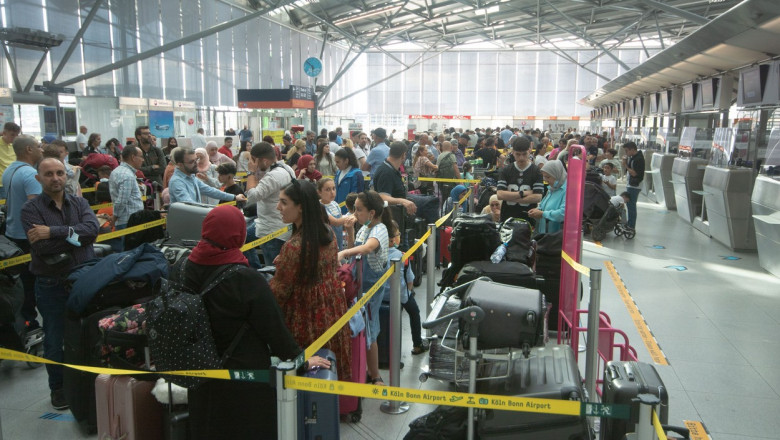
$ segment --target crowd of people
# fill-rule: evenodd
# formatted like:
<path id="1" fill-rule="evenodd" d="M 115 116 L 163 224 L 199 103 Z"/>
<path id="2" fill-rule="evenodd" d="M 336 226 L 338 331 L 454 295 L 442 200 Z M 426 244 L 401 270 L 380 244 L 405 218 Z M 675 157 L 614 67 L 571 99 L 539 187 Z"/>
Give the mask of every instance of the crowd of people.
<path id="1" fill-rule="evenodd" d="M 215 205 L 235 201 L 239 209 L 227 205 L 214 208 L 203 223 L 202 239 L 187 260 L 192 263 L 182 276 L 195 292 L 217 265 L 236 264 L 247 267 L 206 301 L 219 350 L 225 350 L 236 327 L 246 322 L 251 330 L 227 367 L 231 368 L 267 369 L 272 355 L 293 358 L 341 317 L 349 307 L 336 271 L 340 265 L 361 254 L 364 292 L 386 272 L 395 246 L 404 246 L 398 226 L 401 219 L 393 219 L 391 206 L 400 205 L 409 216 L 418 210 L 411 193 L 459 195 L 466 189 L 419 180 L 424 177 L 473 180 L 475 166 L 496 171 L 496 191 L 483 211 L 499 222 L 511 218 L 524 218 L 540 232 L 554 232 L 562 228 L 571 144 L 584 144 L 589 167 L 603 169 L 603 186 L 615 196 L 617 177 L 627 172 L 628 227 L 636 224 L 636 201 L 644 170 L 641 154 L 631 142 L 623 146 L 628 156 L 619 162 L 605 137 L 570 132 L 552 140 L 552 133 L 507 128 L 421 133 L 413 140 L 391 140 L 383 127 L 370 132 L 309 131 L 299 140 L 286 133 L 278 146 L 270 136 L 256 143 L 245 126 L 236 152 L 228 136 L 222 146 L 206 140 L 202 129 L 192 138 L 193 148 L 179 146 L 175 136 L 164 141 L 162 149 L 146 125 L 135 129 L 135 138 L 125 145 L 113 138 L 102 144 L 102 137 L 82 126 L 74 153 L 60 140 L 21 135 L 19 125 L 6 123 L 0 141 L 0 169 L 5 207 L 5 235 L 33 258 L 21 275 L 25 298 L 20 313 L 29 330 L 38 326 L 40 311 L 45 335 L 44 356 L 55 361 L 63 361 L 63 321 L 68 290 L 64 278 L 73 267 L 94 257 L 93 245 L 100 231 L 125 229 L 132 214 L 152 207 L 143 199 L 160 192 L 165 203 L 191 202 Z M 243 404 L 237 413 L 230 402 L 273 398 L 272 389 L 239 389 L 227 382 L 215 382 L 193 394 L 191 413 L 207 413 L 223 427 L 236 417 L 259 428 L 276 424 L 264 405 Z M 367 375 L 372 384 L 383 384 L 378 364 L 379 307 L 388 287 L 384 285 L 369 304 Z M 340 380 L 350 380 L 351 336 L 346 326 L 327 345 L 336 355 Z M 421 338 L 419 309 L 411 291 L 404 306 L 410 316 L 414 355 L 425 352 L 428 344 Z M 81 191 L 92 186 L 107 188 L 113 208 L 96 216 Z M 60 410 L 68 407 L 62 391 L 62 366 L 47 365 L 52 406 Z M 289 226 L 291 230 L 243 254 L 240 246 Z M 276 271 L 269 284 L 252 269 L 274 264 Z M 328 361 L 318 357 L 308 360 L 311 366 L 328 367 Z M 208 438 L 214 427 L 203 426 L 200 437 Z M 120 238 L 114 249 L 123 249 Z"/>

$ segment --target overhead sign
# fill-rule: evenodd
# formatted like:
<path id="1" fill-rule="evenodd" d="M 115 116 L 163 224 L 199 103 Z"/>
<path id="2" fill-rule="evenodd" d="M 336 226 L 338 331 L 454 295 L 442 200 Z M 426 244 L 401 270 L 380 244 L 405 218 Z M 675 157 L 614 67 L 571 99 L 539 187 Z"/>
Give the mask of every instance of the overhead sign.
<path id="1" fill-rule="evenodd" d="M 437 119 L 458 120 L 470 120 L 472 116 L 466 115 L 409 115 L 409 119 Z"/>
<path id="2" fill-rule="evenodd" d="M 75 94 L 75 89 L 67 87 L 58 87 L 49 85 L 47 86 L 39 85 L 35 85 L 34 90 L 38 92 L 42 92 L 46 94 L 55 93 L 71 94 Z"/>
<path id="3" fill-rule="evenodd" d="M 310 87 L 291 86 L 287 89 L 237 89 L 237 96 L 238 106 L 242 108 L 261 109 L 286 109 L 290 108 L 299 109 L 314 109 L 314 92 Z"/>

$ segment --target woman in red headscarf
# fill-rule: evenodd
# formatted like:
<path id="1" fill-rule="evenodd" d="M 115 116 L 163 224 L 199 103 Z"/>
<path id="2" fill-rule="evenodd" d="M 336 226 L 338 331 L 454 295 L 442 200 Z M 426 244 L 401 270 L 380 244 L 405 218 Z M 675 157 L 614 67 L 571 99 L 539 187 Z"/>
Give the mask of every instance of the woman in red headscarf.
<path id="1" fill-rule="evenodd" d="M 317 181 L 322 178 L 322 174 L 316 169 L 316 164 L 313 156 L 309 155 L 304 155 L 299 158 L 297 162 L 297 166 L 296 171 L 298 174 L 298 180 L 305 180 L 316 184 Z"/>
<path id="2" fill-rule="evenodd" d="M 211 275 L 228 265 L 240 265 L 240 268 L 203 297 L 219 354 L 224 352 L 244 325 L 249 325 L 241 336 L 231 356 L 226 360 L 224 368 L 240 370 L 244 369 L 263 370 L 269 369 L 272 355 L 285 359 L 294 359 L 301 351 L 286 326 L 281 312 L 265 279 L 250 267 L 240 248 L 244 243 L 246 232 L 246 222 L 241 212 L 233 206 L 221 205 L 211 210 L 203 221 L 202 238 L 187 259 L 182 259 L 172 270 L 172 278 L 178 278 L 191 291 L 200 292 Z M 190 433 L 193 438 L 211 439 L 219 438 L 276 438 L 276 403 L 275 388 L 263 383 L 213 380 L 188 391 Z M 312 357 L 303 368 L 314 367 L 330 368 L 330 363 L 321 357 Z"/>
<path id="3" fill-rule="evenodd" d="M 281 190 L 277 207 L 281 214 L 283 222 L 293 224 L 293 235 L 284 245 L 275 261 L 276 274 L 270 281 L 271 288 L 285 317 L 285 322 L 300 346 L 307 348 L 347 312 L 347 305 L 341 282 L 337 276 L 338 263 L 337 258 L 338 247 L 332 229 L 326 224 L 328 220 L 315 188 L 311 183 L 295 180 Z M 326 345 L 336 356 L 339 380 L 349 380 L 351 376 L 351 334 L 349 326 L 344 326 Z"/>

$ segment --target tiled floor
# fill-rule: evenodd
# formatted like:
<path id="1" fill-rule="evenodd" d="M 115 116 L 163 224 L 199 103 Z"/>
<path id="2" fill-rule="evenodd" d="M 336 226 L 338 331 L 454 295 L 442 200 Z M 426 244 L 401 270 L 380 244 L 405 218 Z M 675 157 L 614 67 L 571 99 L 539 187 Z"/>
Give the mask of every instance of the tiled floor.
<path id="1" fill-rule="evenodd" d="M 681 424 L 683 419 L 703 421 L 714 440 L 778 439 L 780 435 L 780 336 L 780 281 L 759 268 L 757 254 L 735 253 L 684 223 L 676 214 L 640 198 L 637 238 L 630 240 L 610 236 L 599 246 L 586 241 L 583 254 L 584 265 L 605 270 L 604 261 L 612 262 L 669 361 L 670 366 L 657 366 L 670 394 L 670 424 Z M 50 408 L 44 368 L 30 370 L 19 364 L 4 361 L 0 368 L 0 421 L 4 440 L 91 438 L 81 434 L 66 412 L 61 420 L 40 419 L 45 413 L 57 413 Z M 365 400 L 363 421 L 356 424 L 341 424 L 341 437 L 345 439 L 402 439 L 413 419 L 430 411 L 432 406 L 413 404 L 407 414 L 392 416 L 379 411 L 379 400 Z M 650 357 L 606 270 L 602 278 L 602 310 L 610 315 L 614 326 L 625 331 L 642 360 L 650 362 Z M 447 384 L 432 379 L 420 384 L 418 377 L 427 362 L 427 355 L 412 356 L 408 322 L 404 313 L 404 326 L 402 386 L 429 389 L 447 389 Z M 684 272 L 666 267 L 679 265 L 687 267 Z M 425 282 L 417 292 L 424 297 Z M 587 308 L 587 291 L 581 307 Z M 418 296 L 419 307 L 424 308 L 424 300 Z M 735 255 L 739 260 L 723 259 Z"/>

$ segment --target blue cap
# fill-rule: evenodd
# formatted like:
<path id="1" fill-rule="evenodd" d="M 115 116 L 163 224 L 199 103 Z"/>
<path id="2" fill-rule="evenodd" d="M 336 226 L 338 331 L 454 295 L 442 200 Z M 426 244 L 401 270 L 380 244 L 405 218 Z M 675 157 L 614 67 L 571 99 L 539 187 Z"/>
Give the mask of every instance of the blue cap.
<path id="1" fill-rule="evenodd" d="M 45 135 L 41 140 L 42 143 L 44 143 L 48 144 L 57 139 L 56 136 L 50 135 Z"/>

